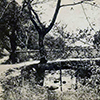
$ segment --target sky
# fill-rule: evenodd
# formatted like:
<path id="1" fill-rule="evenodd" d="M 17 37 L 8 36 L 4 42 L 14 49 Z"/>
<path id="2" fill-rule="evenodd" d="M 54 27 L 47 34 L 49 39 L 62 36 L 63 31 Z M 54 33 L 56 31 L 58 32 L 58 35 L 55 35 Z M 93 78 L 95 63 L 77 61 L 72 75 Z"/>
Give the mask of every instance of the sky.
<path id="1" fill-rule="evenodd" d="M 78 5 L 74 6 L 71 8 L 72 7 L 67 7 L 61 8 L 57 17 L 57 18 L 56 22 L 60 22 L 62 24 L 60 25 L 65 24 L 67 25 L 67 32 L 77 32 L 77 30 L 81 29 L 85 29 L 89 28 L 89 29 L 91 28 L 89 24 L 90 21 L 92 27 L 95 29 L 94 33 L 91 34 L 94 35 L 95 33 L 95 31 L 100 30 L 100 4 L 100 0 L 94 0 L 93 2 L 89 2 L 91 3 L 95 2 L 99 7 L 99 8 L 97 7 L 92 6 L 88 4 L 86 4 Z M 45 22 L 47 26 L 49 23 L 49 22 L 52 18 L 55 10 L 56 4 L 56 2 L 51 1 L 51 2 L 43 4 L 42 6 L 43 10 L 42 9 L 43 14 L 41 16 L 42 22 Z M 62 3 L 60 4 L 67 4 L 77 2 L 81 0 L 62 0 Z M 21 0 L 15 0 L 20 4 L 21 4 Z M 86 19 L 86 18 L 85 14 L 86 14 L 89 21 L 89 23 Z M 41 9 L 42 8 L 38 9 L 41 10 Z M 82 6 L 82 5 L 83 5 L 83 9 Z M 58 0 L 54 0 L 56 1 Z M 85 11 L 85 13 L 83 12 Z M 84 8 L 84 11 L 83 10 Z"/>
<path id="2" fill-rule="evenodd" d="M 65 7 L 60 9 L 62 10 L 60 10 L 57 18 L 57 22 L 59 22 L 60 20 L 60 22 L 68 25 L 68 31 L 74 31 L 79 28 L 85 28 L 90 27 L 85 15 L 83 12 L 82 6 L 80 5 L 76 5 L 78 6 L 73 6 L 73 8 L 71 11 L 71 7 Z M 85 8 L 85 13 L 86 13 L 89 20 L 95 30 L 98 30 L 100 25 L 100 8 L 97 8 L 93 6 L 85 4 L 83 4 L 84 10 Z M 53 16 L 56 5 L 56 3 L 52 2 L 48 3 L 47 3 L 41 6 L 43 6 L 43 14 L 41 15 L 43 23 L 45 20 L 48 25 L 49 23 L 49 19 L 50 21 Z M 67 4 L 80 1 L 81 0 L 62 0 L 62 4 Z M 100 7 L 100 0 L 94 0 L 95 1 Z M 15 0 L 20 4 L 21 4 L 22 0 Z"/>

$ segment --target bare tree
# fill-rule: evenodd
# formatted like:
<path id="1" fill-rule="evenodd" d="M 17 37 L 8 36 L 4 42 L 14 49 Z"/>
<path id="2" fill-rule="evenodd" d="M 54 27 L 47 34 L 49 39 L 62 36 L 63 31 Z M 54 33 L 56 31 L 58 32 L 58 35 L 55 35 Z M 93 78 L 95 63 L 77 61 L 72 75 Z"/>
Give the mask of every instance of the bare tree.
<path id="1" fill-rule="evenodd" d="M 29 13 L 30 18 L 37 31 L 39 35 L 39 45 L 40 59 L 40 63 L 46 63 L 47 61 L 46 56 L 46 52 L 44 46 L 44 38 L 47 33 L 51 30 L 54 25 L 55 22 L 59 12 L 60 8 L 68 6 L 72 6 L 84 3 L 86 1 L 91 1 L 89 0 L 83 0 L 79 2 L 71 4 L 69 4 L 61 5 L 61 1 L 63 0 L 57 0 L 56 8 L 52 19 L 50 23 L 47 27 L 43 25 L 43 24 L 39 18 L 39 16 L 35 10 L 34 11 L 33 5 L 36 4 L 35 2 L 34 4 L 32 3 L 36 0 L 24 0 L 23 7 L 27 6 Z M 39 3 L 40 3 L 38 0 L 37 3 Z M 44 0 L 42 2 L 43 4 Z"/>

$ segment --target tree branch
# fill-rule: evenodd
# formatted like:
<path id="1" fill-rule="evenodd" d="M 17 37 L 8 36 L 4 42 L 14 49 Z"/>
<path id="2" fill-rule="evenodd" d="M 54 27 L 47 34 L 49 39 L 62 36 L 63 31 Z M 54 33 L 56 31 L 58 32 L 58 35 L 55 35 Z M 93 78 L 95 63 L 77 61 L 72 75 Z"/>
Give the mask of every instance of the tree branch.
<path id="1" fill-rule="evenodd" d="M 31 9 L 35 16 L 38 22 L 41 27 L 42 29 L 43 27 L 43 25 L 40 20 L 38 15 L 31 6 Z"/>
<path id="2" fill-rule="evenodd" d="M 28 5 L 29 13 L 30 18 L 36 29 L 40 34 L 41 29 L 40 28 L 37 24 L 33 18 L 33 16 L 31 12 L 31 6 L 29 1 Z"/>
<path id="3" fill-rule="evenodd" d="M 55 12 L 51 22 L 49 26 L 47 27 L 46 32 L 47 33 L 50 31 L 54 24 L 56 20 L 60 7 L 61 0 L 58 0 Z"/>
<path id="4" fill-rule="evenodd" d="M 61 5 L 60 8 L 62 7 L 71 6 L 72 6 L 84 3 L 84 1 L 81 1 L 76 3 L 70 4 Z"/>
<path id="5" fill-rule="evenodd" d="M 87 2 L 83 2 L 86 4 L 88 4 L 95 7 L 100 8 L 100 6 Z"/>
<path id="6" fill-rule="evenodd" d="M 42 28 L 42 24 L 37 13 L 35 12 L 30 3 L 29 4 L 30 10 L 33 12 L 36 17 L 36 18 Z M 25 8 L 25 3 L 23 3 L 23 4 Z M 26 1 L 26 0 L 24 1 L 28 4 Z M 34 1 L 32 0 L 33 1 L 28 1 L 30 2 Z M 37 4 L 36 2 L 35 4 Z"/>
<path id="7" fill-rule="evenodd" d="M 60 8 L 63 7 L 68 6 L 72 6 L 84 3 L 86 1 L 93 1 L 91 0 L 84 0 L 76 3 L 63 5 L 59 5 L 61 4 L 61 0 L 58 0 L 56 8 L 54 15 L 50 24 L 46 29 L 46 33 L 48 33 L 51 29 L 53 26 L 55 22 Z"/>
<path id="8" fill-rule="evenodd" d="M 92 0 L 82 0 L 82 1 L 71 4 L 65 4 L 60 6 L 60 8 L 63 7 L 69 6 L 73 6 L 84 3 L 86 1 L 94 1 Z"/>

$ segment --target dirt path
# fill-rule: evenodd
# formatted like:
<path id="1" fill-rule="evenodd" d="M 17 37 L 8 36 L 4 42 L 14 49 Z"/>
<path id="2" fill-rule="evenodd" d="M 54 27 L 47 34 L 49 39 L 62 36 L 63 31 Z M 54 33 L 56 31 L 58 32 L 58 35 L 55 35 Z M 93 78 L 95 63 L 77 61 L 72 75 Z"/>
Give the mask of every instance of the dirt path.
<path id="1" fill-rule="evenodd" d="M 34 64 L 38 64 L 39 62 L 39 60 L 34 60 L 36 61 L 28 61 L 16 64 L 1 64 L 0 67 L 0 73 L 7 70 L 11 68 L 18 68 L 24 66 L 26 66 Z M 66 59 L 59 59 L 51 61 L 46 62 L 49 63 L 60 62 L 73 61 L 88 61 L 92 60 L 90 61 L 100 60 L 100 58 L 70 58 Z M 2 59 L 0 61 L 1 62 L 7 61 L 5 60 L 9 58 L 7 57 L 6 57 Z"/>
<path id="2" fill-rule="evenodd" d="M 38 64 L 40 62 L 36 60 L 37 61 L 30 61 L 24 62 L 17 64 L 4 64 L 0 65 L 0 73 L 1 73 L 9 69 L 23 67 L 21 66 L 26 66 L 34 64 Z"/>

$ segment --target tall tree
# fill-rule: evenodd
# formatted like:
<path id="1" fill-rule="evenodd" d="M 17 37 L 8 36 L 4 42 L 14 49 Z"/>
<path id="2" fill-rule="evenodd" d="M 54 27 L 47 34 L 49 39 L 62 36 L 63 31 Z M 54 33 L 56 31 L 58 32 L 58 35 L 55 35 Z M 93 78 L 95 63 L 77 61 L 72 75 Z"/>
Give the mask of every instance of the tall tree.
<path id="1" fill-rule="evenodd" d="M 6 8 L 7 2 L 7 0 L 0 0 L 0 18 L 2 15 L 2 11 L 3 13 L 5 6 Z M 2 40 L 1 37 L 2 39 L 1 30 L 0 33 L 0 53 L 2 50 L 3 44 L 1 40 Z M 0 55 L 1 57 L 1 53 Z"/>
<path id="2" fill-rule="evenodd" d="M 10 2 L 9 1 L 5 8 L 1 16 L 0 21 L 0 31 L 1 35 L 0 33 L 1 37 L 0 38 L 2 38 L 2 41 L 6 41 L 5 45 L 6 43 L 7 45 L 8 40 L 7 42 L 7 38 L 9 40 L 10 50 L 10 54 L 9 61 L 11 61 L 11 63 L 16 63 L 17 59 L 16 58 L 16 51 L 15 53 L 17 46 L 17 37 L 19 32 L 21 34 L 23 29 L 22 28 L 21 18 L 22 20 L 21 16 L 20 11 L 21 8 L 18 3 L 14 0 Z M 6 36 L 6 40 L 5 38 Z"/>
<path id="3" fill-rule="evenodd" d="M 54 25 L 55 22 L 59 12 L 60 8 L 68 6 L 72 6 L 84 3 L 86 1 L 91 1 L 89 0 L 83 0 L 79 2 L 71 4 L 69 4 L 61 5 L 61 1 L 63 0 L 57 0 L 56 8 L 54 14 L 54 15 L 50 23 L 47 27 L 42 23 L 39 17 L 39 16 L 33 7 L 34 7 L 35 4 L 39 3 L 39 4 L 42 2 L 42 3 L 46 1 L 44 0 L 42 1 L 40 2 L 39 0 L 24 0 L 23 5 L 24 7 L 27 6 L 29 13 L 30 18 L 37 31 L 39 35 L 39 45 L 40 59 L 40 63 L 46 63 L 47 61 L 46 56 L 46 52 L 44 46 L 44 38 L 47 33 L 51 30 Z M 36 2 L 34 4 L 34 1 L 38 1 Z"/>
<path id="4" fill-rule="evenodd" d="M 30 0 L 24 0 L 24 4 L 28 4 L 27 5 L 29 11 L 29 15 L 31 20 L 37 31 L 39 35 L 39 45 L 40 59 L 40 63 L 46 63 L 47 61 L 46 56 L 46 52 L 44 47 L 44 43 L 42 42 L 44 42 L 44 38 L 47 33 L 51 30 L 54 24 L 58 14 L 60 7 L 61 0 L 58 0 L 55 12 L 51 22 L 49 26 L 48 27 L 44 26 L 42 22 L 40 20 L 38 15 L 32 7 L 32 1 Z M 34 16 L 35 17 L 37 21 L 34 20 Z"/>

